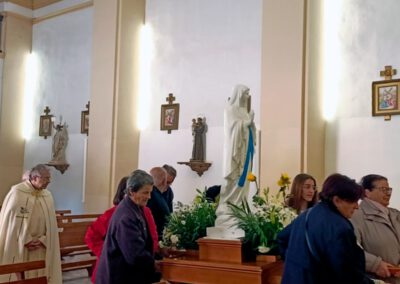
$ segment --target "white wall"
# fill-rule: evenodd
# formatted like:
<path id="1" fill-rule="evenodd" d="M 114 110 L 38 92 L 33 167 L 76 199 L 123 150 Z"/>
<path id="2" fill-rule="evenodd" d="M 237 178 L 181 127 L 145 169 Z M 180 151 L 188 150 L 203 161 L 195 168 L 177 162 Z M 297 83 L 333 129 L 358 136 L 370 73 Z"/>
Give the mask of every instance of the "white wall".
<path id="1" fill-rule="evenodd" d="M 178 176 L 173 186 L 175 194 L 175 201 L 190 202 L 196 194 L 195 189 L 223 183 L 222 172 L 223 132 L 223 109 L 236 84 L 244 84 L 249 86 L 252 97 L 252 106 L 256 115 L 255 122 L 259 122 L 261 55 L 261 22 L 262 0 L 220 0 L 216 1 L 206 0 L 148 0 L 146 10 L 146 23 L 152 27 L 154 33 L 155 51 L 151 75 L 151 103 L 153 108 L 149 127 L 141 133 L 139 167 L 145 170 L 168 162 L 178 170 Z M 206 160 L 213 163 L 211 168 L 200 177 L 188 167 L 184 165 L 177 165 L 177 161 L 190 161 L 192 149 L 191 119 L 199 115 L 205 116 L 208 127 Z M 180 108 L 179 129 L 169 134 L 165 131 L 160 131 L 160 107 L 169 93 L 173 93 Z"/>
<path id="2" fill-rule="evenodd" d="M 400 38 L 398 11 L 400 7 L 399 1 L 395 0 L 376 1 L 372 0 L 354 0 L 352 1 L 343 1 L 343 8 L 340 12 L 339 45 L 339 54 L 338 59 L 341 66 L 338 91 L 339 103 L 336 119 L 328 124 L 326 153 L 327 157 L 327 174 L 334 172 L 340 172 L 358 180 L 364 175 L 372 173 L 381 174 L 389 178 L 389 183 L 394 189 L 390 205 L 400 209 L 400 168 L 398 164 L 400 157 L 400 150 L 398 146 L 400 141 L 400 116 L 393 116 L 391 121 L 384 121 L 383 117 L 372 117 L 371 85 L 373 81 L 384 80 L 378 75 L 385 65 L 391 65 L 400 71 L 400 56 L 398 49 Z"/>
<path id="3" fill-rule="evenodd" d="M 39 63 L 39 73 L 38 88 L 35 101 L 34 111 L 37 115 L 34 125 L 34 136 L 26 143 L 24 164 L 27 169 L 38 163 L 46 163 L 51 160 L 51 138 L 44 139 L 37 135 L 39 124 L 39 114 L 43 114 L 43 110 L 47 104 L 59 123 L 60 115 L 68 123 L 69 140 L 66 154 L 67 160 L 70 165 L 68 170 L 63 174 L 52 168 L 52 181 L 49 187 L 55 197 L 56 209 L 71 209 L 76 213 L 83 212 L 82 193 L 84 146 L 86 139 L 86 135 L 80 133 L 81 120 L 81 111 L 86 109 L 86 105 L 89 100 L 90 94 L 91 61 L 92 25 L 92 8 L 87 8 L 36 23 L 33 27 L 33 39 L 32 52 L 37 56 Z"/>

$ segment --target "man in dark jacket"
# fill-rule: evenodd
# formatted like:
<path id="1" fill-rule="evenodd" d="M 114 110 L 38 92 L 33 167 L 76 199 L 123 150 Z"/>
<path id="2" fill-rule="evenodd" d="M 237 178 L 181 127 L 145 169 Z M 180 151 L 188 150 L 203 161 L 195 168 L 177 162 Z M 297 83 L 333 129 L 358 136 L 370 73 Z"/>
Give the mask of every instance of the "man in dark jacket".
<path id="1" fill-rule="evenodd" d="M 160 241 L 163 235 L 163 231 L 168 217 L 172 212 L 167 202 L 163 196 L 163 192 L 164 194 L 168 188 L 167 181 L 167 173 L 165 169 L 161 167 L 155 167 L 150 170 L 150 173 L 154 181 L 154 184 L 150 199 L 147 205 L 151 210 L 157 227 L 157 232 Z"/>

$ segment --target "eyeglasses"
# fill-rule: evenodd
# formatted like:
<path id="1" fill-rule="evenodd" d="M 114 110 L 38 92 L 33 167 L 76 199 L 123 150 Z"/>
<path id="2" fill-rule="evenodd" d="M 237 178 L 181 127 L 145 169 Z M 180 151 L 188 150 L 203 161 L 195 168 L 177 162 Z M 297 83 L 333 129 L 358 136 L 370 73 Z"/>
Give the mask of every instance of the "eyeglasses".
<path id="1" fill-rule="evenodd" d="M 311 189 L 311 188 L 315 190 L 319 189 L 318 188 L 317 186 L 309 184 L 305 184 L 301 187 L 304 189 Z"/>
<path id="2" fill-rule="evenodd" d="M 372 187 L 375 188 L 386 194 L 391 194 L 393 189 L 390 187 Z"/>
<path id="3" fill-rule="evenodd" d="M 51 179 L 51 177 L 49 176 L 40 176 L 38 177 L 42 180 L 45 180 L 50 181 Z"/>

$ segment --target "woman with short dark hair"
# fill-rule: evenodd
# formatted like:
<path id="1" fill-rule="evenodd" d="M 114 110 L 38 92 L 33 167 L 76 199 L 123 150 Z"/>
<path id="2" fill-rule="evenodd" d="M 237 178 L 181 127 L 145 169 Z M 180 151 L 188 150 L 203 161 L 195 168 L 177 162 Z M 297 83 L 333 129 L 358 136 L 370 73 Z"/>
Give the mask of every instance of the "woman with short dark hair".
<path id="1" fill-rule="evenodd" d="M 357 244 L 352 224 L 348 220 L 358 207 L 358 201 L 363 194 L 363 188 L 353 180 L 341 174 L 333 174 L 326 179 L 320 194 L 321 202 L 304 212 L 278 235 L 278 241 L 282 254 L 285 259 L 285 265 L 282 283 L 310 284 L 317 283 L 325 284 L 334 283 L 348 284 L 369 283 L 375 283 L 365 274 L 365 258 L 362 250 Z"/>
<path id="2" fill-rule="evenodd" d="M 143 209 L 146 205 L 150 197 L 153 185 L 153 178 L 147 173 L 141 170 L 135 170 L 129 177 L 126 184 L 126 190 L 127 196 L 120 202 L 111 219 L 101 255 L 97 272 L 95 283 L 104 284 L 112 284 L 116 283 L 120 284 L 129 283 L 146 284 L 159 281 L 160 277 L 160 273 L 156 272 L 153 254 L 153 243 L 146 220 Z"/>

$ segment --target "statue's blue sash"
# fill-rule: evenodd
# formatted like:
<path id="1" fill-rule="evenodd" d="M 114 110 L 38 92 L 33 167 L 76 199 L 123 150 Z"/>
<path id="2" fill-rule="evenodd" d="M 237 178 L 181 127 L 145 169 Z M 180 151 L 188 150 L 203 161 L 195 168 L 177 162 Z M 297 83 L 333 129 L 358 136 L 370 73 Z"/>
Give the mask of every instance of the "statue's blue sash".
<path id="1" fill-rule="evenodd" d="M 254 152 L 254 147 L 252 131 L 251 127 L 249 125 L 249 133 L 248 146 L 246 156 L 246 158 L 242 174 L 241 175 L 238 182 L 238 186 L 243 187 L 246 181 L 247 177 L 248 170 L 250 163 L 252 163 Z"/>

